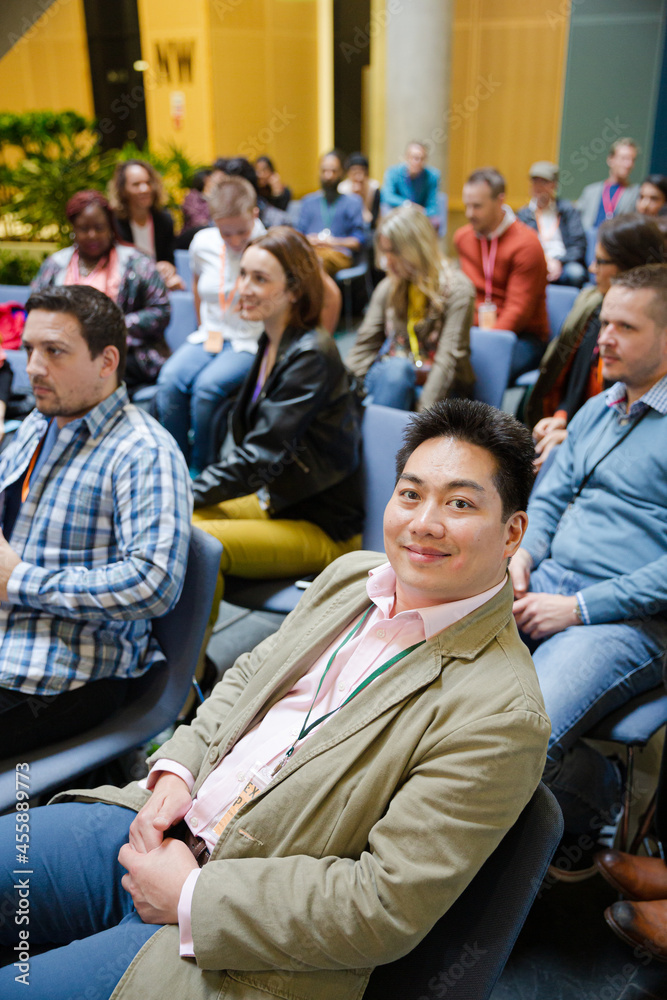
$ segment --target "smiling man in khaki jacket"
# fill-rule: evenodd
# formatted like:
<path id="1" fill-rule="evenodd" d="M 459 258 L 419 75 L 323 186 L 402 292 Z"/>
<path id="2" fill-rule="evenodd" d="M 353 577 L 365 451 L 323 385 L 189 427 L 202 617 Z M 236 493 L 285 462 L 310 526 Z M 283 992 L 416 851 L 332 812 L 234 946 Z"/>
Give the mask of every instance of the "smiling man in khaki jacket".
<path id="1" fill-rule="evenodd" d="M 540 779 L 550 730 L 533 666 L 514 625 L 507 562 L 523 539 L 534 452 L 528 432 L 509 416 L 479 403 L 453 399 L 415 417 L 397 459 L 398 481 L 385 513 L 385 554 L 355 553 L 339 559 L 318 578 L 277 633 L 238 660 L 199 711 L 194 724 L 181 728 L 152 758 L 148 783 L 68 793 L 60 803 L 31 812 L 30 945 L 47 942 L 61 945 L 28 962 L 32 998 L 160 1000 L 167 996 L 200 1000 L 266 1000 L 267 996 L 313 1000 L 359 1000 L 373 967 L 409 952 L 459 895 L 518 817 Z M 5 817 L 0 828 L 1 892 L 15 885 L 14 817 Z M 21 995 L 12 966 L 0 970 L 0 996 Z M 14 947 L 19 929 L 9 922 L 0 929 L 0 943 Z"/>

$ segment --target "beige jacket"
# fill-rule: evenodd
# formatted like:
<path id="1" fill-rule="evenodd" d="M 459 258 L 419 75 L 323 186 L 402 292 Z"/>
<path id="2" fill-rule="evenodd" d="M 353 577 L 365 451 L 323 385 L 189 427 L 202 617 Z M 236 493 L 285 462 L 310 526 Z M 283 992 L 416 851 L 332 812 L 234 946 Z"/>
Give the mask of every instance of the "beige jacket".
<path id="1" fill-rule="evenodd" d="M 420 344 L 426 343 L 436 334 L 438 338 L 431 371 L 427 378 L 416 408 L 421 412 L 438 401 L 455 393 L 465 397 L 471 394 L 475 379 L 470 360 L 470 328 L 474 317 L 475 291 L 469 279 L 456 267 L 448 265 L 443 273 L 443 280 L 448 289 L 444 313 L 433 312 L 415 327 Z M 374 291 L 365 317 L 359 329 L 355 342 L 345 360 L 346 367 L 359 378 L 363 378 L 369 370 L 386 338 L 398 335 L 407 338 L 407 324 L 399 320 L 389 302 L 392 282 L 390 278 L 384 278 Z"/>
<path id="2" fill-rule="evenodd" d="M 166 996 L 199 1000 L 268 1000 L 361 1000 L 372 967 L 408 953 L 460 894 L 518 816 L 541 778 L 550 728 L 532 662 L 511 617 L 512 592 L 510 583 L 484 606 L 431 639 L 376 680 L 313 734 L 261 794 L 241 809 L 225 829 L 196 884 L 191 915 L 196 959 L 180 959 L 178 927 L 165 926 L 144 945 L 113 993 L 113 1000 L 163 1000 Z M 240 658 L 199 711 L 193 726 L 182 728 L 155 756 L 175 758 L 197 775 L 195 791 L 234 742 L 290 688 L 342 629 L 370 603 L 365 588 L 368 570 L 385 560 L 377 553 L 359 552 L 342 557 L 321 574 L 277 633 Z M 149 795 L 133 784 L 121 790 L 109 786 L 68 794 L 81 800 L 99 800 L 139 808 Z"/>

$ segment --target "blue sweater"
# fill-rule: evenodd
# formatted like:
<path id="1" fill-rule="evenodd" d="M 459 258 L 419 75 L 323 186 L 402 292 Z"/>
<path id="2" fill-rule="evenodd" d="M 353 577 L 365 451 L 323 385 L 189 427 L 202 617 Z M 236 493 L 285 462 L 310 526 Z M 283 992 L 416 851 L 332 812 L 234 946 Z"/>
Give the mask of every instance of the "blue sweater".
<path id="1" fill-rule="evenodd" d="M 440 172 L 426 165 L 421 174 L 413 179 L 409 178 L 407 164 L 401 163 L 388 168 L 385 173 L 381 194 L 381 202 L 392 208 L 400 206 L 407 200 L 424 206 L 426 216 L 438 216 L 438 202 L 437 198 L 440 178 Z"/>
<path id="2" fill-rule="evenodd" d="M 339 194 L 332 208 L 326 206 L 324 196 L 321 192 L 315 192 L 304 197 L 301 202 L 299 218 L 296 228 L 304 234 L 317 233 L 328 227 L 333 237 L 355 237 L 363 248 L 367 239 L 367 233 L 362 214 L 363 203 L 358 195 Z M 352 258 L 353 252 L 344 246 L 338 249 Z"/>
<path id="3" fill-rule="evenodd" d="M 567 507 L 582 481 L 595 464 L 628 429 L 629 424 L 607 406 L 605 392 L 589 400 L 569 423 L 567 440 L 558 448 L 556 458 L 531 498 L 528 509 L 529 525 L 523 543 L 536 565 L 549 556 L 562 567 L 581 575 L 586 583 L 578 594 L 585 620 L 591 625 L 643 616 L 665 615 L 667 604 L 667 409 L 662 413 L 653 408 L 615 451 L 601 462 L 572 508 Z"/>

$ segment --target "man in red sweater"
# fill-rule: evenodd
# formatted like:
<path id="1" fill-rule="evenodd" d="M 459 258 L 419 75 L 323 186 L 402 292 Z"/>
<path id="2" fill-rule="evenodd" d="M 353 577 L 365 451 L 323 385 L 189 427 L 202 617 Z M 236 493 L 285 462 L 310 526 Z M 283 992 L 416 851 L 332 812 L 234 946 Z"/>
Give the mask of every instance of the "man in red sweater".
<path id="1" fill-rule="evenodd" d="M 521 373 L 537 367 L 549 337 L 546 303 L 547 272 L 545 258 L 537 234 L 516 218 L 511 208 L 504 203 L 505 181 L 501 174 L 491 167 L 474 171 L 468 178 L 462 191 L 468 223 L 453 235 L 461 268 L 476 287 L 476 323 L 482 327 L 514 331 L 519 338 L 515 347 L 510 374 L 511 382 Z"/>

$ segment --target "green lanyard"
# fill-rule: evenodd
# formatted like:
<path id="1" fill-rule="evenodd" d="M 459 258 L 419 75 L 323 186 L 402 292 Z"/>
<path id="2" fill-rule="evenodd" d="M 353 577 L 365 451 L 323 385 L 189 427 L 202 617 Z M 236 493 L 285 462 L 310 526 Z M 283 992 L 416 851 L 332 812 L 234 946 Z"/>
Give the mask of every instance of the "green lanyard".
<path id="1" fill-rule="evenodd" d="M 361 628 L 373 608 L 372 604 L 357 624 L 348 634 L 332 654 L 326 666 L 319 683 L 314 697 L 300 732 L 284 756 L 271 773 L 271 778 L 280 770 L 293 754 L 297 743 L 310 733 L 314 728 L 337 712 L 349 702 L 375 679 L 397 662 L 426 642 L 422 640 L 400 652 L 382 664 L 355 688 L 340 706 L 327 713 L 308 725 L 309 719 L 324 680 L 337 655 L 343 647 L 356 633 Z"/>
<path id="2" fill-rule="evenodd" d="M 326 227 L 331 232 L 333 219 L 335 212 L 335 208 L 338 200 L 338 196 L 330 205 L 329 203 L 324 195 L 322 195 L 322 200 L 321 211 L 323 219 L 325 220 Z"/>

